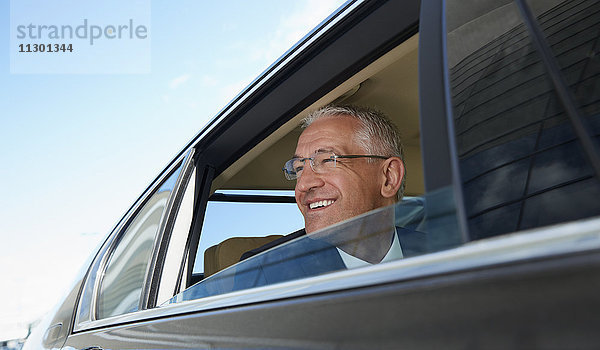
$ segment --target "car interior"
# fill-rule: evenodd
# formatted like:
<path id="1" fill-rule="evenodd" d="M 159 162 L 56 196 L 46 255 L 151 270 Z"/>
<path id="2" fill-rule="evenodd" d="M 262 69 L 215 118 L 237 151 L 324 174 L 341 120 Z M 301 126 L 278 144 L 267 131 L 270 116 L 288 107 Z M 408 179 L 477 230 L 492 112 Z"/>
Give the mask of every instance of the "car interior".
<path id="1" fill-rule="evenodd" d="M 423 173 L 420 148 L 418 101 L 418 34 L 411 38 L 387 53 L 314 103 L 266 138 L 259 144 L 224 171 L 213 181 L 212 192 L 219 190 L 294 190 L 294 182 L 284 179 L 281 170 L 283 163 L 293 155 L 298 137 L 301 133 L 300 124 L 302 119 L 313 110 L 332 103 L 370 106 L 383 111 L 395 122 L 402 135 L 408 174 L 406 189 L 406 196 L 418 196 L 424 193 Z"/>
<path id="2" fill-rule="evenodd" d="M 296 182 L 286 180 L 282 173 L 282 166 L 294 153 L 298 138 L 302 131 L 300 127 L 302 119 L 312 111 L 328 104 L 347 104 L 373 107 L 385 113 L 398 127 L 402 137 L 407 174 L 405 197 L 422 196 L 424 192 L 423 167 L 421 157 L 418 103 L 418 33 L 375 61 L 315 102 L 270 135 L 217 176 L 212 183 L 211 194 L 229 190 L 242 191 L 288 190 L 293 191 Z M 198 254 L 204 257 L 204 276 L 195 276 L 190 285 L 223 269 L 239 261 L 242 254 L 279 238 L 282 235 L 270 235 L 266 237 L 230 237 Z M 293 198 L 287 198 L 293 202 Z"/>

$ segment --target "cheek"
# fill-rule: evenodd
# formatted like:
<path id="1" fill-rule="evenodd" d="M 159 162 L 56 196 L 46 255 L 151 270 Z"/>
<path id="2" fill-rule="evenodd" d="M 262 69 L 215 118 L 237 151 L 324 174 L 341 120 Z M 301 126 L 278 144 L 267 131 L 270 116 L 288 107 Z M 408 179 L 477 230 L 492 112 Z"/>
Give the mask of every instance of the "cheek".
<path id="1" fill-rule="evenodd" d="M 372 173 L 367 174 L 356 172 L 352 172 L 348 171 L 335 177 L 331 179 L 331 184 L 342 191 L 346 193 L 357 194 L 362 192 L 368 187 L 372 187 L 375 180 Z"/>
<path id="2" fill-rule="evenodd" d="M 340 195 L 338 199 L 343 209 L 344 210 L 352 210 L 356 208 L 362 201 L 365 195 L 365 191 L 364 184 L 362 184 L 354 177 L 348 175 L 344 177 L 338 177 L 330 180 L 329 186 L 335 189 Z"/>
<path id="3" fill-rule="evenodd" d="M 371 208 L 377 200 L 380 193 L 380 187 L 379 180 L 374 172 L 366 174 L 359 174 L 363 176 L 356 175 L 348 178 L 344 182 L 340 182 L 339 186 L 343 186 L 342 192 L 349 196 L 348 202 L 353 203 L 353 207 L 360 207 Z"/>
<path id="4" fill-rule="evenodd" d="M 302 211 L 302 206 L 300 205 L 301 201 L 301 192 L 297 190 L 295 190 L 295 197 L 296 203 L 300 211 Z"/>
<path id="5" fill-rule="evenodd" d="M 340 175 L 335 176 L 331 176 L 326 179 L 324 187 L 328 191 L 332 192 L 334 191 L 339 193 L 342 197 L 347 196 L 349 191 L 353 186 L 349 185 L 347 177 Z"/>

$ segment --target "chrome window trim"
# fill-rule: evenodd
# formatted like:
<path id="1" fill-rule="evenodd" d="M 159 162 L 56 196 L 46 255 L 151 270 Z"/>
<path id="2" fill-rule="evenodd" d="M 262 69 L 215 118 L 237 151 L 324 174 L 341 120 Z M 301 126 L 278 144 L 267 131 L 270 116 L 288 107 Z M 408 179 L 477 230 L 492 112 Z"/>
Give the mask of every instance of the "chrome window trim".
<path id="1" fill-rule="evenodd" d="M 246 290 L 178 303 L 104 319 L 81 327 L 76 331 L 81 331 L 139 321 L 150 322 L 153 318 L 164 317 L 230 308 L 254 303 L 274 301 L 287 298 L 308 296 L 316 294 L 361 288 L 391 283 L 396 283 L 449 274 L 458 274 L 476 269 L 489 268 L 506 264 L 525 263 L 532 260 L 558 258 L 569 254 L 600 251 L 600 217 L 547 227 L 471 242 L 459 247 L 448 250 L 383 264 L 339 272 Z"/>
<path id="2" fill-rule="evenodd" d="M 190 178 L 195 168 L 194 160 L 195 148 L 188 151 L 181 164 L 181 171 L 171 192 L 162 217 L 161 217 L 150 262 L 148 265 L 144 282 L 140 306 L 140 311 L 149 307 L 154 307 L 154 300 L 157 295 L 161 278 L 164 260 L 164 255 L 168 248 L 172 232 L 188 183 L 194 180 Z M 162 262 L 157 260 L 162 257 Z"/>
<path id="3" fill-rule="evenodd" d="M 457 155 L 451 99 L 447 52 L 446 13 L 446 1 L 423 0 L 421 4 L 419 31 L 419 96 L 427 96 L 427 99 L 419 98 L 421 144 L 426 193 L 447 186 L 452 186 L 458 223 L 462 241 L 466 242 L 470 240 L 464 203 L 461 178 Z"/>
<path id="4" fill-rule="evenodd" d="M 152 307 L 158 305 L 174 296 L 179 288 L 179 274 L 164 274 L 164 271 L 180 271 L 182 260 L 187 253 L 188 241 L 192 227 L 194 212 L 194 202 L 197 196 L 195 183 L 196 173 L 195 166 L 190 171 L 190 178 L 185 188 L 181 198 L 174 223 L 171 229 L 169 239 L 164 241 L 166 245 L 163 253 L 164 255 L 161 266 L 160 271 L 154 271 L 159 274 L 157 285 L 156 293 L 152 302 Z"/>

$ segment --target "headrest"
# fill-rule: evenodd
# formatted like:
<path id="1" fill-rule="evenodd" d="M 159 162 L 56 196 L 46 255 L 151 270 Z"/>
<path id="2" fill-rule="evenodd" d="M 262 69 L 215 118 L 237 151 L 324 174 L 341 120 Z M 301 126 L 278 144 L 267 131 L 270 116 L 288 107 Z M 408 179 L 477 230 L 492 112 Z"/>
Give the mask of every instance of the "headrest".
<path id="1" fill-rule="evenodd" d="M 240 261 L 242 254 L 248 251 L 259 247 L 283 236 L 281 235 L 271 235 L 263 237 L 232 237 L 222 242 L 207 249 L 204 254 L 204 274 L 205 278 L 215 273 Z"/>

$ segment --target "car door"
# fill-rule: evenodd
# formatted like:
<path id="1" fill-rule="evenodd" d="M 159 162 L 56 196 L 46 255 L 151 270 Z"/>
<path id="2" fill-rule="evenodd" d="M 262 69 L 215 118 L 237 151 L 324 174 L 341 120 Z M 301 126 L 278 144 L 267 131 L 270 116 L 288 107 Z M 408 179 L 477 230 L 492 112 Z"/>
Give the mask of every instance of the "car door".
<path id="1" fill-rule="evenodd" d="M 512 348 L 591 347 L 597 343 L 598 270 L 600 249 L 598 191 L 594 149 L 577 148 L 587 136 L 597 143 L 597 72 L 595 24 L 597 2 L 446 2 L 352 1 L 286 55 L 222 112 L 194 141 L 174 196 L 185 210 L 169 211 L 161 236 L 157 236 L 137 302 L 124 303 L 132 293 L 106 293 L 93 278 L 103 280 L 122 237 L 108 243 L 87 278 L 79 304 L 78 318 L 64 346 L 70 348 L 232 348 L 255 347 L 310 348 Z M 253 288 L 224 290 L 209 295 L 195 292 L 211 281 L 245 265 L 243 261 L 209 276 L 196 268 L 196 257 L 205 255 L 211 202 L 260 201 L 264 204 L 291 201 L 285 196 L 227 193 L 231 190 L 281 190 L 293 187 L 272 176 L 285 158 L 277 150 L 294 148 L 298 122 L 307 110 L 333 102 L 378 103 L 401 115 L 397 118 L 409 135 L 407 148 L 416 150 L 408 160 L 409 192 L 420 205 L 402 225 L 414 225 L 428 234 L 431 242 L 424 255 L 353 270 L 341 270 Z M 538 47 L 531 24 L 542 23 L 555 35 L 558 62 L 568 64 L 557 74 L 547 67 L 548 53 Z M 565 73 L 576 92 L 574 101 L 559 96 Z M 413 119 L 408 105 L 417 90 L 420 108 Z M 392 209 L 399 218 L 411 207 L 408 201 Z M 223 220 L 239 219 L 231 204 Z M 114 305 L 100 314 L 91 308 L 100 305 Z M 584 121 L 584 134 L 576 130 L 577 118 Z M 246 223 L 261 228 L 260 220 Z M 419 78 L 415 80 L 418 54 Z"/>

